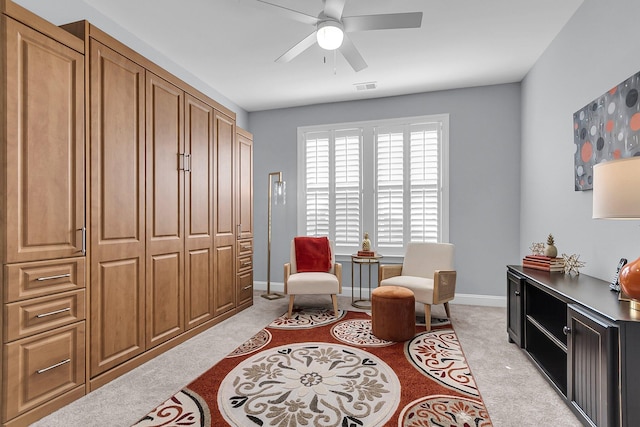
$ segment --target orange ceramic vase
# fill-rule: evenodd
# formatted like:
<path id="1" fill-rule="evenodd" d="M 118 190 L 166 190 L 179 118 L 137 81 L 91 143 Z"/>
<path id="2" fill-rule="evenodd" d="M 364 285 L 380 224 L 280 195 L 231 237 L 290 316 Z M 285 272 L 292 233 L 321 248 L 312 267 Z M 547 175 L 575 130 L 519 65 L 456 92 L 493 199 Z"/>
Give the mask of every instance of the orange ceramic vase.
<path id="1" fill-rule="evenodd" d="M 619 274 L 619 281 L 623 291 L 632 298 L 640 301 L 640 258 L 636 259 L 636 260 L 624 265 Z"/>

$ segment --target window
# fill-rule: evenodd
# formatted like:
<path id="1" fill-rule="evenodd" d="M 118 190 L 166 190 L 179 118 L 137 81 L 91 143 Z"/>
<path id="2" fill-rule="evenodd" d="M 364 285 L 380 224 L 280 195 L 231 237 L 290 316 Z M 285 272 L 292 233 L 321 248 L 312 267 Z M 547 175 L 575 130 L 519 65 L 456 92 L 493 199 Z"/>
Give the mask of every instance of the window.
<path id="1" fill-rule="evenodd" d="M 386 255 L 402 255 L 407 241 L 448 241 L 448 114 L 402 119 L 298 128 L 298 189 L 298 235 L 326 235 L 335 241 L 337 254 L 355 253 L 360 247 L 364 232 L 368 232 L 374 249 Z"/>

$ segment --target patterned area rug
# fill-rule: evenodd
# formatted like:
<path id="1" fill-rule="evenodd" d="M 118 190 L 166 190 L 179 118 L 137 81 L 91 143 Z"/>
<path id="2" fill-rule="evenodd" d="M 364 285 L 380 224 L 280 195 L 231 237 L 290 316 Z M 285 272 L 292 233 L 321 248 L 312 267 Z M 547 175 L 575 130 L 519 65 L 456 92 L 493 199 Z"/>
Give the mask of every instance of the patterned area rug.
<path id="1" fill-rule="evenodd" d="M 432 331 L 426 333 L 420 324 L 413 339 L 398 343 L 379 339 L 372 334 L 370 314 L 361 312 L 343 312 L 336 318 L 326 309 L 296 311 L 291 319 L 281 316 L 197 379 L 139 421 L 135 426 L 266 426 L 289 427 L 306 426 L 341 427 L 397 426 L 488 427 L 492 424 L 455 333 L 448 322 L 435 322 Z"/>

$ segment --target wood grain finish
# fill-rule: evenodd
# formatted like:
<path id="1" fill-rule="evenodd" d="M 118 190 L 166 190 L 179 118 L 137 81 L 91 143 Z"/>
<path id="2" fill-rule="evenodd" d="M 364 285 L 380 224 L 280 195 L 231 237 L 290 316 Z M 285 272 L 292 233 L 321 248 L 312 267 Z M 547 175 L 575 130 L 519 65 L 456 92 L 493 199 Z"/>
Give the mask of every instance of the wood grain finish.
<path id="1" fill-rule="evenodd" d="M 145 117 L 145 72 L 143 68 L 107 47 L 93 40 L 90 47 L 90 100 L 91 139 L 90 143 L 91 171 L 91 239 L 90 317 L 91 321 L 90 346 L 90 376 L 95 376 L 144 351 L 146 347 L 145 340 Z"/>
<path id="2" fill-rule="evenodd" d="M 84 322 L 72 325 L 60 328 L 10 343 L 5 345 L 4 363 L 7 368 L 7 373 L 3 394 L 6 398 L 6 404 L 3 414 L 3 422 L 38 406 L 57 396 L 74 389 L 85 381 L 85 347 L 84 342 L 85 327 Z"/>
<path id="3" fill-rule="evenodd" d="M 235 265 L 235 248 L 236 244 L 235 209 L 234 165 L 235 137 L 236 130 L 234 121 L 226 116 L 216 112 L 215 119 L 215 149 L 216 169 L 215 192 L 215 233 L 214 237 L 215 251 L 215 310 L 216 316 L 232 309 L 236 306 Z"/>
<path id="4" fill-rule="evenodd" d="M 236 196 L 238 201 L 237 212 L 237 220 L 239 231 L 238 239 L 248 239 L 253 238 L 253 142 L 251 134 L 237 127 L 237 145 L 238 149 L 237 172 L 237 185 Z"/>
<path id="5" fill-rule="evenodd" d="M 185 97 L 185 150 L 189 155 L 189 170 L 185 175 L 185 311 L 185 327 L 190 329 L 214 317 L 214 260 L 213 237 L 213 187 L 214 159 L 213 155 L 214 143 L 214 108 L 188 94 Z"/>
<path id="6" fill-rule="evenodd" d="M 180 169 L 184 167 L 181 163 L 184 159 L 184 91 L 148 71 L 146 76 L 146 153 L 147 163 L 146 200 L 146 346 L 149 348 L 178 335 L 184 330 L 184 209 L 184 172 Z"/>
<path id="7" fill-rule="evenodd" d="M 85 258 L 69 258 L 64 259 L 12 264 L 5 266 L 6 285 L 4 289 L 4 299 L 5 303 L 47 295 L 52 293 L 73 290 L 85 287 Z"/>
<path id="8" fill-rule="evenodd" d="M 4 338 L 5 342 L 16 340 L 65 325 L 84 320 L 85 316 L 85 290 L 81 290 L 59 293 L 9 304 L 5 305 L 5 318 L 6 318 Z"/>
<path id="9" fill-rule="evenodd" d="M 77 52 L 12 19 L 1 16 L 5 37 L 4 42 L 6 58 L 6 122 L 13 125 L 6 127 L 6 238 L 5 261 L 11 263 L 82 255 L 82 229 L 84 225 L 84 57 Z"/>

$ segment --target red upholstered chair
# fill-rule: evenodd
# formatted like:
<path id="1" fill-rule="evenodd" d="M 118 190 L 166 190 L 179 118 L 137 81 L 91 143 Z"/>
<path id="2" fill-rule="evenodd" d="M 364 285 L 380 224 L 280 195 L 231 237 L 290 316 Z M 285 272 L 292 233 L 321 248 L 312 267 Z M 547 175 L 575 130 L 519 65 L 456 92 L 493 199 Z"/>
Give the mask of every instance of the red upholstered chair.
<path id="1" fill-rule="evenodd" d="M 450 319 L 449 301 L 455 298 L 456 274 L 454 267 L 454 245 L 449 243 L 433 243 L 411 242 L 407 245 L 403 265 L 379 265 L 379 286 L 398 286 L 410 289 L 414 293 L 416 302 L 424 304 L 426 331 L 431 330 L 431 304 L 444 304 L 446 315 Z"/>
<path id="2" fill-rule="evenodd" d="M 290 259 L 289 263 L 284 264 L 284 293 L 290 296 L 288 311 L 288 316 L 291 317 L 294 303 L 295 296 L 305 294 L 327 294 L 331 296 L 335 316 L 338 316 L 338 310 L 337 295 L 341 293 L 342 289 L 341 276 L 342 272 L 342 268 L 341 264 L 335 262 L 335 254 L 333 241 L 329 241 L 331 250 L 331 256 L 330 269 L 326 272 L 298 272 L 296 259 L 295 240 L 292 240 L 291 244 Z"/>

